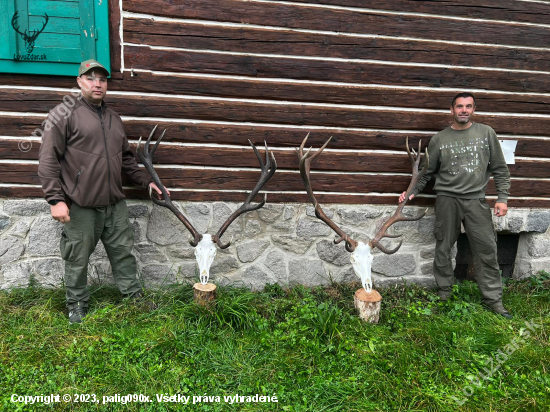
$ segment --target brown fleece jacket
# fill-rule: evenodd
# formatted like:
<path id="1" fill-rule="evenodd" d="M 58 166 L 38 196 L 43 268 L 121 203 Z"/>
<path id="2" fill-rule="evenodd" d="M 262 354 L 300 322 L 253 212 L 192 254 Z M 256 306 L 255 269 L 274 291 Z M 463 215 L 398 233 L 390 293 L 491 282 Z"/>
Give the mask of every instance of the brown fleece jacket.
<path id="1" fill-rule="evenodd" d="M 66 104 L 64 110 L 56 110 L 58 106 L 50 112 L 44 126 L 44 135 L 39 154 L 39 165 L 38 174 L 47 201 L 56 200 L 66 201 L 66 197 L 81 206 L 88 207 L 108 206 L 125 198 L 122 186 L 122 171 L 124 171 L 136 185 L 145 189 L 152 180 L 144 170 L 140 169 L 129 146 L 120 116 L 103 102 L 101 106 L 94 106 L 80 95 L 73 107 L 69 108 Z M 58 113 L 65 113 L 64 117 Z"/>

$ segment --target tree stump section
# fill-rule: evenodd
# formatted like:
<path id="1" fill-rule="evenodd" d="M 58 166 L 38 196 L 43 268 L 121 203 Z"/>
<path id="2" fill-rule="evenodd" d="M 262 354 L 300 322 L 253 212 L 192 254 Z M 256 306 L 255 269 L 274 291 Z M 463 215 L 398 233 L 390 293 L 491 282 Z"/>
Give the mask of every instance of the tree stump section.
<path id="1" fill-rule="evenodd" d="M 360 318 L 366 322 L 375 324 L 379 322 L 379 318 L 381 306 L 382 297 L 376 290 L 372 289 L 370 293 L 367 293 L 364 288 L 360 288 L 355 292 L 354 297 L 354 305 L 358 312 Z"/>
<path id="2" fill-rule="evenodd" d="M 208 283 L 204 285 L 200 283 L 196 283 L 193 285 L 194 293 L 194 301 L 198 304 L 202 306 L 207 306 L 215 300 L 217 286 L 211 283 Z"/>

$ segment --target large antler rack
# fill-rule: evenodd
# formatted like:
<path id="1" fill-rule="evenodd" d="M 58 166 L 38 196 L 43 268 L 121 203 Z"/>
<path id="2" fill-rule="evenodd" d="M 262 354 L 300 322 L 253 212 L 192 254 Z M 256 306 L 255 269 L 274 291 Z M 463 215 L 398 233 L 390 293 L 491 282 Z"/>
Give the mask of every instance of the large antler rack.
<path id="1" fill-rule="evenodd" d="M 303 152 L 309 133 L 304 139 L 299 149 L 296 149 L 299 159 L 299 167 L 301 176 L 306 188 L 306 190 L 314 206 L 316 217 L 326 223 L 339 237 L 334 240 L 335 245 L 345 240 L 345 247 L 348 252 L 352 253 L 359 243 L 350 237 L 337 225 L 333 221 L 327 217 L 313 193 L 310 181 L 310 166 L 313 160 L 322 153 L 332 138 L 332 135 L 319 150 L 315 152 L 311 152 L 312 148 L 309 148 L 305 154 Z"/>
<path id="2" fill-rule="evenodd" d="M 149 145 L 158 125 L 155 125 L 146 142 L 143 148 L 143 152 L 140 151 L 141 137 L 139 139 L 136 151 L 140 159 L 152 178 L 154 182 L 161 191 L 164 200 L 158 200 L 152 193 L 152 189 L 149 187 L 149 194 L 152 201 L 158 205 L 170 209 L 189 231 L 194 238 L 189 240 L 189 242 L 194 248 L 201 241 L 202 237 L 198 232 L 179 210 L 172 202 L 165 188 L 153 167 L 152 160 L 154 154 L 166 131 L 165 129 L 149 153 Z"/>
<path id="3" fill-rule="evenodd" d="M 19 31 L 19 25 L 16 26 L 18 17 L 18 11 L 16 11 L 12 18 L 11 24 L 15 31 L 22 36 L 25 40 L 29 40 L 32 41 L 36 39 L 42 32 L 45 28 L 49 20 L 49 17 L 46 13 L 44 16 L 44 20 L 42 28 L 38 30 L 33 30 L 31 31 L 27 29 L 23 32 Z"/>
<path id="4" fill-rule="evenodd" d="M 406 204 L 414 188 L 427 169 L 429 164 L 429 156 L 427 150 L 425 152 L 425 159 L 422 170 L 419 171 L 419 165 L 421 158 L 421 140 L 419 143 L 418 153 L 409 148 L 408 137 L 406 138 L 406 148 L 412 168 L 412 178 L 407 190 L 403 201 L 398 206 L 398 207 L 394 213 L 384 224 L 379 231 L 371 241 L 369 241 L 369 246 L 376 247 L 386 254 L 392 254 L 398 251 L 402 244 L 402 239 L 396 248 L 389 250 L 380 244 L 380 240 L 383 238 L 397 238 L 402 235 L 388 235 L 386 232 L 390 226 L 399 221 L 415 221 L 420 219 L 425 215 L 426 211 L 422 212 L 418 217 L 409 217 L 402 214 L 402 211 Z"/>
<path id="5" fill-rule="evenodd" d="M 249 142 L 253 149 L 260 164 L 261 170 L 260 179 L 245 201 L 226 221 L 212 238 L 213 241 L 217 244 L 220 249 L 224 249 L 230 246 L 231 240 L 225 244 L 220 241 L 223 234 L 232 222 L 239 216 L 247 212 L 259 209 L 264 205 L 267 199 L 267 194 L 264 194 L 264 200 L 255 205 L 251 205 L 251 202 L 261 189 L 273 175 L 277 168 L 276 160 L 272 152 L 269 152 L 266 142 L 265 145 L 266 158 L 265 165 L 259 152 L 253 143 L 249 139 Z"/>

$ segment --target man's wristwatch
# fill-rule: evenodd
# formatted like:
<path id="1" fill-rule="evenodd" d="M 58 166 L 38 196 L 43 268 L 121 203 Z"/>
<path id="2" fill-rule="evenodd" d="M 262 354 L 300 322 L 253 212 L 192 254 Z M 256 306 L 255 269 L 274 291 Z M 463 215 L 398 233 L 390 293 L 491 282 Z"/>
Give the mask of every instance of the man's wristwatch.
<path id="1" fill-rule="evenodd" d="M 54 206 L 60 202 L 62 202 L 62 200 L 51 200 L 47 202 L 51 205 Z"/>

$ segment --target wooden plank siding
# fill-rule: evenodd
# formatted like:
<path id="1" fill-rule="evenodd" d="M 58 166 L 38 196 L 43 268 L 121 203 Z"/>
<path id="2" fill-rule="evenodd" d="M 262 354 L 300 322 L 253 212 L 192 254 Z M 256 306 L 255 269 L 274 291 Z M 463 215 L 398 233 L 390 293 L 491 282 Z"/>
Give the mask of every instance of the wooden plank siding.
<path id="1" fill-rule="evenodd" d="M 263 100 L 253 100 L 218 98 L 208 98 L 192 96 L 181 97 L 167 96 L 160 97 L 150 96 L 144 105 L 143 95 L 118 95 L 114 93 L 108 99 L 110 105 L 121 115 L 143 117 L 168 118 L 186 118 L 232 122 L 249 122 L 305 125 L 330 127 L 379 128 L 418 130 L 439 130 L 448 126 L 450 117 L 447 111 L 423 110 L 378 107 L 357 105 L 325 105 L 302 102 L 275 102 Z M 12 90 L 5 88 L 0 99 L 0 111 L 17 111 L 24 102 L 25 109 L 34 112 L 46 112 L 54 108 L 68 92 L 33 90 Z M 521 117 L 508 113 L 500 116 L 488 114 L 479 114 L 475 117 L 482 123 L 493 124 L 495 131 L 500 133 L 518 129 L 523 133 L 531 135 L 546 135 L 550 129 L 550 115 L 534 117 Z M 400 117 L 400 123 L 395 123 L 396 115 Z"/>
<path id="2" fill-rule="evenodd" d="M 122 0 L 122 11 L 117 2 L 110 2 L 111 57 L 113 70 L 106 102 L 122 116 L 133 149 L 139 136 L 146 136 L 155 124 L 169 129 L 155 156 L 159 175 L 176 200 L 242 201 L 259 177 L 257 160 L 248 144 L 248 139 L 261 146 L 265 138 L 275 155 L 280 170 L 265 187 L 270 202 L 309 202 L 297 170 L 298 162 L 294 149 L 310 131 L 309 144 L 318 147 L 332 134 L 331 146 L 314 162 L 311 181 L 321 203 L 393 204 L 410 179 L 410 165 L 404 149 L 406 136 L 415 147 L 421 139 L 425 147 L 432 135 L 450 124 L 449 101 L 460 91 L 474 91 L 478 108 L 474 120 L 493 126 L 500 139 L 517 139 L 516 164 L 509 167 L 512 177 L 510 206 L 550 208 L 550 46 L 550 4 L 503 0 L 497 3 L 487 0 L 444 0 L 405 2 L 394 0 L 308 0 L 286 1 L 252 0 Z M 76 83 L 73 77 L 0 74 L 0 196 L 42 196 L 36 171 L 40 140 L 29 136 Z M 433 183 L 412 204 L 433 205 Z M 129 198 L 146 199 L 146 191 L 127 188 Z M 495 198 L 496 192 L 492 180 L 486 190 L 490 200 Z"/>
<path id="3" fill-rule="evenodd" d="M 166 185 L 172 188 L 192 190 L 191 189 L 221 190 L 229 186 L 232 190 L 246 191 L 253 187 L 259 178 L 260 172 L 253 170 L 229 170 L 219 169 L 203 170 L 169 167 L 159 167 L 157 171 L 159 176 Z M 394 193 L 410 182 L 410 176 L 405 174 L 372 174 L 368 175 L 348 173 L 316 173 L 311 174 L 311 181 L 318 187 L 339 185 L 339 189 L 360 194 L 367 194 L 371 192 L 382 193 Z M 36 185 L 40 184 L 37 173 L 39 164 L 35 163 L 0 164 L 0 173 L 8 177 L 12 183 L 31 185 Z M 512 186 L 511 194 L 516 197 L 541 197 L 550 191 L 550 180 L 531 180 L 514 178 L 513 181 L 518 184 Z M 302 191 L 303 183 L 298 172 L 283 170 L 276 174 L 265 186 L 266 191 Z M 487 195 L 496 195 L 496 190 L 491 180 L 487 191 Z M 434 194 L 431 182 L 427 187 L 426 193 Z M 127 187 L 132 184 L 126 177 L 122 180 Z"/>
<path id="4" fill-rule="evenodd" d="M 524 25 L 509 21 L 505 24 L 488 19 L 484 21 L 460 20 L 437 13 L 430 16 L 422 16 L 404 13 L 384 13 L 382 9 L 369 11 L 359 8 L 312 7 L 305 3 L 301 4 L 292 2 L 223 0 L 216 1 L 190 0 L 186 1 L 160 0 L 151 1 L 141 0 L 123 0 L 123 9 L 130 12 L 175 18 L 216 21 L 298 29 L 328 31 L 346 33 L 374 34 L 395 37 L 420 38 L 460 43 L 465 42 L 492 44 L 502 44 L 505 39 L 507 45 L 541 48 L 547 47 L 547 39 L 550 32 L 550 25 Z M 461 0 L 446 2 L 452 4 L 460 4 Z"/>
<path id="5" fill-rule="evenodd" d="M 135 72 L 133 76 L 127 71 L 119 75 L 121 79 L 110 79 L 108 91 L 153 93 L 167 95 L 182 95 L 260 99 L 270 101 L 292 101 L 318 103 L 329 103 L 359 105 L 370 105 L 441 110 L 447 110 L 455 90 L 435 88 L 418 91 L 405 86 L 387 85 L 346 83 L 344 87 L 340 84 L 318 81 L 301 82 L 293 79 L 264 79 L 241 77 L 213 77 L 199 73 L 176 73 L 164 74 L 145 72 Z M 510 112 L 540 114 L 550 114 L 550 94 L 515 93 L 479 90 L 475 94 L 478 107 L 485 112 Z M 61 89 L 69 89 L 76 86 L 75 78 L 46 77 L 9 74 L 0 74 L 0 84 L 9 85 L 14 91 L 19 86 L 27 87 L 31 86 Z M 109 93 L 106 101 L 109 102 L 113 93 Z M 59 101 L 52 100 L 52 109 Z"/>

